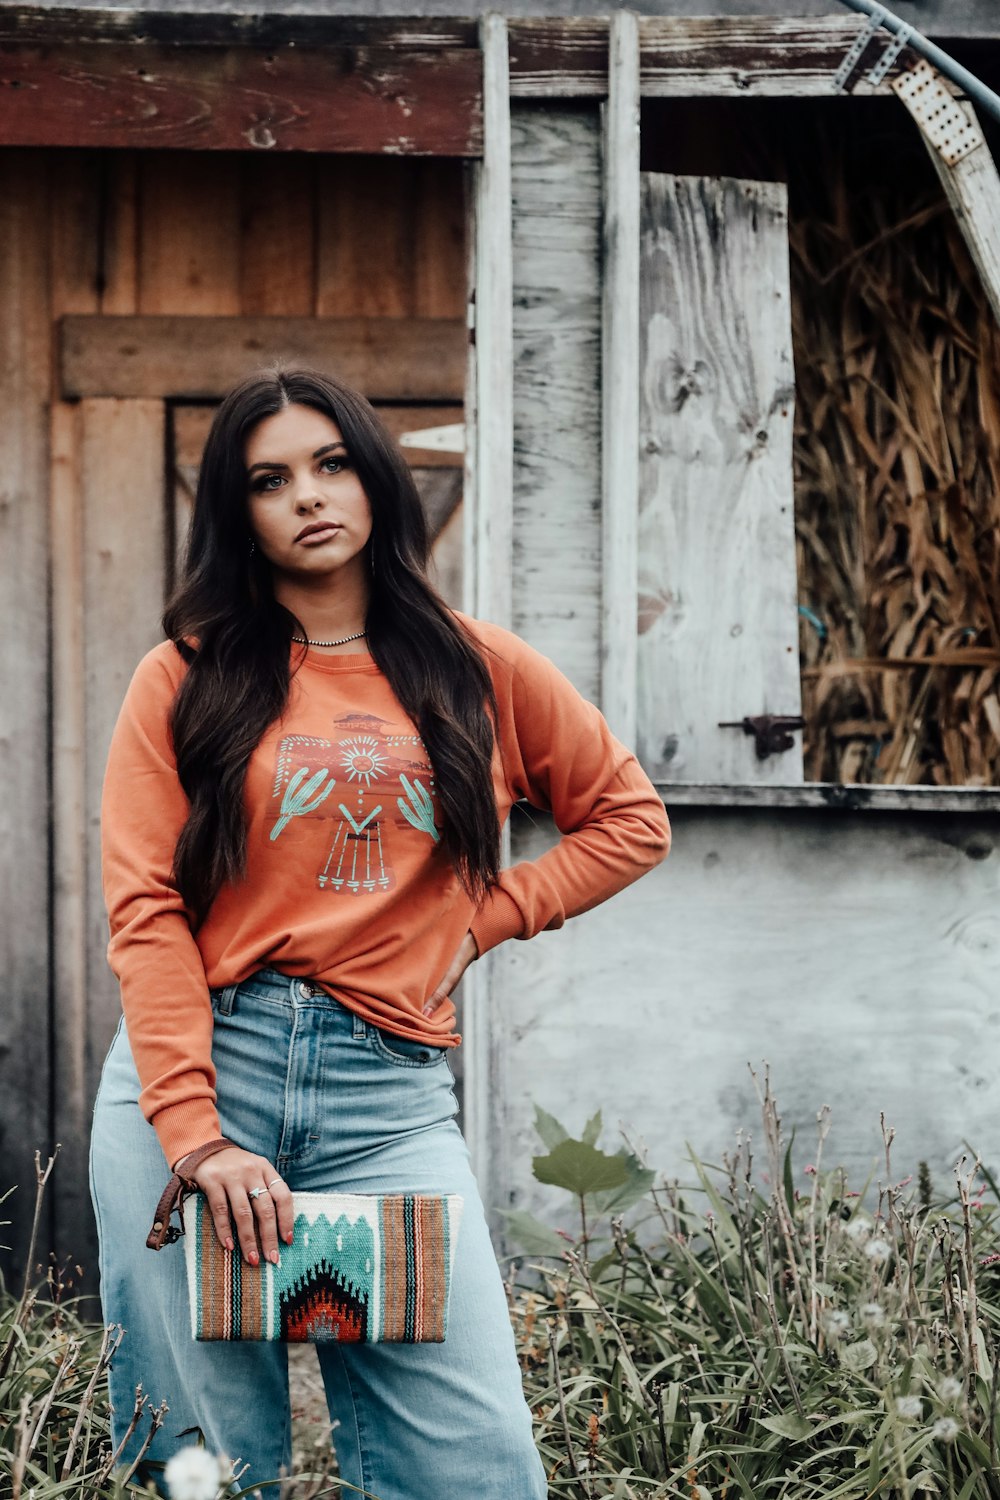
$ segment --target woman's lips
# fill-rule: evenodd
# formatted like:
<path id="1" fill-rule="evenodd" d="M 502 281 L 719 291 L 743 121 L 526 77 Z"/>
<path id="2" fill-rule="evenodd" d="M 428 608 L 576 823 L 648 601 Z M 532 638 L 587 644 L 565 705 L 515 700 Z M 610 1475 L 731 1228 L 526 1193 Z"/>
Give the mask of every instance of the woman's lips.
<path id="1" fill-rule="evenodd" d="M 310 545 L 317 544 L 329 539 L 338 533 L 341 528 L 339 525 L 324 526 L 321 530 L 314 530 L 300 538 L 299 545 Z"/>

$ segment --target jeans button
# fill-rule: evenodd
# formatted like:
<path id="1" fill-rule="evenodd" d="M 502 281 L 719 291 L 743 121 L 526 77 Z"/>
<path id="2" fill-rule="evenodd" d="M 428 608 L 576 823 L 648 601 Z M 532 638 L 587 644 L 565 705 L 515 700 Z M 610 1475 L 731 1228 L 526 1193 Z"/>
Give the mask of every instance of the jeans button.
<path id="1" fill-rule="evenodd" d="M 319 992 L 316 987 L 307 981 L 300 984 L 300 992 L 303 998 L 314 998 Z"/>

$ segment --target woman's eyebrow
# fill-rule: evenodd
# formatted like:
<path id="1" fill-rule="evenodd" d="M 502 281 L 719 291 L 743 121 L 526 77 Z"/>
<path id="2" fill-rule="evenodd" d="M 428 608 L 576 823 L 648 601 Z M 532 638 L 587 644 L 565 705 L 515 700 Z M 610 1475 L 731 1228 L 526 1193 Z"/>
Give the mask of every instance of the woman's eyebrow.
<path id="1" fill-rule="evenodd" d="M 246 473 L 251 474 L 256 470 L 264 468 L 269 469 L 286 469 L 288 465 L 280 462 L 259 462 L 250 466 Z M 312 454 L 312 458 L 316 459 L 335 449 L 342 448 L 346 451 L 346 444 L 341 441 L 337 441 L 326 445 L 317 450 Z"/>

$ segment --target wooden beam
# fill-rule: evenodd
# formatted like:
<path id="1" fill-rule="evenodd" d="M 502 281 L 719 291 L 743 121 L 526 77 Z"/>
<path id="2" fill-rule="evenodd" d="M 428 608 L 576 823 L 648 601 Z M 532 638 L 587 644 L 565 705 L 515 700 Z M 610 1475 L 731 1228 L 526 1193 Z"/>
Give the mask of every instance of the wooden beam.
<path id="1" fill-rule="evenodd" d="M 635 14 L 622 10 L 612 17 L 609 69 L 609 93 L 604 122 L 604 196 L 602 346 L 602 531 L 601 708 L 615 735 L 634 751 L 636 740 L 637 612 L 637 533 L 639 473 L 639 166 L 639 41 Z"/>
<path id="2" fill-rule="evenodd" d="M 824 809 L 847 812 L 955 812 L 978 815 L 1000 812 L 1000 787 L 947 788 L 924 785 L 881 785 L 854 783 L 818 783 L 761 785 L 724 783 L 672 782 L 657 780 L 654 784 L 668 809 L 676 807 L 696 807 L 782 809 Z"/>
<path id="3" fill-rule="evenodd" d="M 996 317 L 1000 320 L 1000 176 L 971 103 L 949 97 L 944 76 L 924 58 L 894 82 L 894 89 L 915 120 L 967 244 Z"/>
<path id="4" fill-rule="evenodd" d="M 216 400 L 252 369 L 279 358 L 328 370 L 377 401 L 417 400 L 447 403 L 462 401 L 466 362 L 466 331 L 460 321 L 440 319 L 342 319 L 262 317 L 104 316 L 68 316 L 61 319 L 59 349 L 61 393 L 64 398 L 109 397 Z"/>
<path id="5" fill-rule="evenodd" d="M 223 11 L 192 3 L 189 9 L 137 5 L 116 7 L 52 5 L 50 0 L 34 3 L 5 3 L 0 9 L 0 42 L 34 42 L 48 44 L 127 43 L 139 47 L 149 43 L 171 45 L 260 47 L 278 50 L 290 48 L 375 47 L 404 53 L 478 47 L 478 29 L 475 19 L 334 14 L 325 0 L 313 11 L 260 8 L 256 0 L 245 10 L 230 7 Z"/>
<path id="6" fill-rule="evenodd" d="M 786 185 L 779 183 L 642 174 L 639 587 L 639 756 L 651 777 L 761 783 L 802 780 L 801 738 L 786 752 L 759 761 L 751 736 L 719 724 L 761 714 L 801 714 L 792 459 L 794 401 Z"/>
<path id="7" fill-rule="evenodd" d="M 874 86 L 860 79 L 851 92 L 837 92 L 833 82 L 836 70 L 865 21 L 859 16 L 835 15 L 807 19 L 782 17 L 640 17 L 638 23 L 641 55 L 640 86 L 643 97 L 727 96 L 745 98 L 766 96 L 851 98 L 852 94 L 889 94 L 892 75 L 906 65 L 906 52 L 883 83 Z M 605 97 L 608 87 L 608 26 L 602 20 L 575 18 L 556 20 L 523 19 L 511 22 L 511 94 L 515 97 Z M 868 58 L 878 56 L 874 44 Z"/>
<path id="8" fill-rule="evenodd" d="M 0 48 L 0 141 L 7 145 L 186 148 L 203 150 L 328 151 L 414 155 L 477 156 L 481 149 L 481 58 L 470 48 L 415 49 L 409 52 L 369 45 L 275 50 L 110 43 L 65 45 L 3 44 Z"/>

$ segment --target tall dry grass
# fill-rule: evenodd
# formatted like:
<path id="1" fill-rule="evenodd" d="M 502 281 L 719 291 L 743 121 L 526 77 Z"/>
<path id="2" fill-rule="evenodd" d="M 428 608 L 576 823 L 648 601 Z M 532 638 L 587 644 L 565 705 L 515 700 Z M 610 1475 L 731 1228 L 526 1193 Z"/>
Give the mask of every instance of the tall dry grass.
<path id="1" fill-rule="evenodd" d="M 919 168 L 907 118 L 883 138 L 861 139 L 850 129 L 818 128 L 789 160 L 792 205 L 790 238 L 797 396 L 795 468 L 805 764 L 807 780 L 948 785 L 992 785 L 1000 777 L 1000 335 L 962 236 L 929 165 Z"/>

